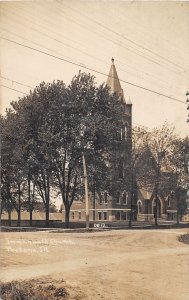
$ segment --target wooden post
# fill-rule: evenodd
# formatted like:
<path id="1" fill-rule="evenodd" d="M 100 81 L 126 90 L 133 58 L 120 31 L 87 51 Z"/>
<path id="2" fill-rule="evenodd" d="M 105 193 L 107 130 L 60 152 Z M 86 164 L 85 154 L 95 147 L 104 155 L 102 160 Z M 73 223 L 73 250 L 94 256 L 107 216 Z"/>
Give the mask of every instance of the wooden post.
<path id="1" fill-rule="evenodd" d="M 86 211 L 86 229 L 89 229 L 89 206 L 88 191 L 88 185 L 87 174 L 86 163 L 84 153 L 82 155 L 83 160 L 83 164 L 84 178 L 85 191 L 85 195 Z"/>

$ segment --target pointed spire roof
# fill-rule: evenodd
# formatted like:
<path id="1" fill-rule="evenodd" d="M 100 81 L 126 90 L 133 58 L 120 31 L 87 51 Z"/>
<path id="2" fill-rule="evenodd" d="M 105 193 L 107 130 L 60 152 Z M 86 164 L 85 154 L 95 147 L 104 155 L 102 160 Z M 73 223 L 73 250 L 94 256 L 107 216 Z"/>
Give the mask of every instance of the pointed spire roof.
<path id="1" fill-rule="evenodd" d="M 121 96 L 121 97 L 124 102 L 124 97 L 123 88 L 122 90 L 121 86 L 117 73 L 114 62 L 114 58 L 112 58 L 112 63 L 107 80 L 107 85 L 110 89 L 112 93 L 116 92 L 117 94 Z"/>
<path id="2" fill-rule="evenodd" d="M 127 104 L 132 105 L 132 103 L 130 97 L 129 98 L 127 102 Z"/>

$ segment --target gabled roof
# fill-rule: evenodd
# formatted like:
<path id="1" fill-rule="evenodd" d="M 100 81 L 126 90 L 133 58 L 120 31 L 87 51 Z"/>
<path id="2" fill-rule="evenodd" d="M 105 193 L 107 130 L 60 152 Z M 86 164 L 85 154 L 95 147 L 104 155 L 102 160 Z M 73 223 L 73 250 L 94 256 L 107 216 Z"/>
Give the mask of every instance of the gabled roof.
<path id="1" fill-rule="evenodd" d="M 142 197 L 142 198 L 146 200 L 150 200 L 153 194 L 153 189 L 147 189 L 149 190 L 141 188 L 139 190 L 139 199 L 140 197 L 140 193 Z"/>

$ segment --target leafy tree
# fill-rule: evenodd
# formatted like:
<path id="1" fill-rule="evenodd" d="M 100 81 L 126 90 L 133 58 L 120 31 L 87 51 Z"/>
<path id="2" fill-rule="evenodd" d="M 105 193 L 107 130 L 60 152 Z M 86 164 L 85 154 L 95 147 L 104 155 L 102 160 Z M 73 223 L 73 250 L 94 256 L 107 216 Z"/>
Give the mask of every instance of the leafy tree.
<path id="1" fill-rule="evenodd" d="M 79 75 L 74 77 L 71 83 L 68 87 L 61 81 L 46 84 L 42 83 L 28 95 L 12 103 L 13 110 L 9 112 L 15 123 L 15 128 L 11 128 L 11 143 L 16 137 L 16 143 L 19 144 L 16 155 L 18 156 L 15 166 L 20 166 L 19 171 L 20 176 L 13 177 L 24 181 L 28 191 L 28 201 L 31 213 L 33 208 L 31 198 L 30 186 L 31 182 L 35 183 L 36 188 L 44 204 L 46 211 L 46 226 L 48 226 L 49 222 L 50 189 L 56 186 L 60 190 L 65 208 L 66 214 L 66 227 L 69 227 L 69 214 L 72 203 L 80 196 L 83 172 L 82 161 L 82 155 L 85 154 L 88 170 L 91 172 L 89 176 L 89 184 L 92 185 L 92 180 L 98 190 L 102 190 L 104 187 L 100 181 L 99 174 L 104 178 L 109 176 L 107 165 L 112 161 L 112 155 L 114 147 L 119 147 L 118 134 L 123 114 L 117 95 L 110 94 L 109 89 L 103 85 L 96 87 L 93 76 L 83 73 L 79 73 Z M 18 192 L 18 199 L 22 195 Z M 24 162 L 25 168 L 22 168 Z M 20 187 L 22 181 L 19 181 Z M 19 175 L 16 171 L 15 175 Z"/>
<path id="2" fill-rule="evenodd" d="M 102 85 L 96 88 L 94 81 L 94 77 L 80 72 L 72 81 L 68 87 L 66 94 L 58 106 L 61 113 L 62 114 L 58 122 L 56 118 L 55 127 L 60 133 L 57 140 L 53 142 L 57 145 L 57 150 L 54 154 L 54 174 L 61 193 L 66 212 L 66 226 L 69 226 L 69 212 L 74 199 L 76 199 L 81 190 L 81 178 L 83 175 L 82 158 L 83 152 L 86 159 L 88 170 L 93 171 L 91 175 L 89 171 L 89 183 L 91 187 L 92 181 L 100 189 L 99 182 L 94 174 L 100 173 L 100 168 L 105 165 L 110 159 L 113 143 L 115 140 L 117 129 L 120 124 L 120 114 L 121 116 L 120 104 L 116 95 L 110 95 L 108 89 Z"/>
<path id="3" fill-rule="evenodd" d="M 174 191 L 177 204 L 177 223 L 179 223 L 179 216 L 182 216 L 186 209 L 186 195 L 188 178 L 186 162 L 186 152 L 188 151 L 189 147 L 189 141 L 187 138 L 183 139 L 179 139 L 175 140 L 175 147 L 174 152 L 172 158 L 172 165 L 174 170 L 175 178 L 174 182 L 171 184 L 173 184 L 172 189 Z"/>
<path id="4" fill-rule="evenodd" d="M 15 115 L 10 109 L 7 113 L 6 118 L 2 124 L 2 153 L 3 153 L 1 162 L 2 166 L 2 172 L 1 176 L 4 187 L 3 189 L 5 197 L 3 201 L 5 200 L 9 207 L 13 208 L 17 211 L 18 217 L 18 221 L 17 225 L 20 226 L 20 219 L 22 204 L 24 197 L 26 187 L 25 180 L 25 169 L 24 165 L 23 156 L 22 145 L 17 135 L 20 129 L 20 121 L 16 114 Z"/>

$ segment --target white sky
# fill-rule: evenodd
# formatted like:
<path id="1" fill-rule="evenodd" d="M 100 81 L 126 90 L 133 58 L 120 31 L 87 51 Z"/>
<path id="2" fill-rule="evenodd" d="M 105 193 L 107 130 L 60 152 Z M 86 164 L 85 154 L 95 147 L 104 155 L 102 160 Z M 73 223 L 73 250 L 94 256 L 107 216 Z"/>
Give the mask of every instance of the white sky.
<path id="1" fill-rule="evenodd" d="M 0 2 L 1 31 L 0 35 L 11 40 L 15 41 L 96 70 L 108 74 L 111 63 L 111 58 L 114 57 L 117 71 L 120 79 L 145 87 L 178 99 L 185 102 L 186 98 L 185 94 L 189 87 L 189 2 L 158 2 L 98 1 L 61 1 L 30 1 Z M 79 70 L 90 72 L 83 68 L 30 50 L 5 40 L 1 40 L 1 85 L 9 87 L 27 93 L 31 89 L 13 81 L 34 87 L 42 81 L 49 82 L 60 79 L 69 84 L 74 75 L 78 74 Z M 150 127 L 159 126 L 166 121 L 175 125 L 177 132 L 183 136 L 189 133 L 189 126 L 186 122 L 187 115 L 186 104 L 174 101 L 143 90 L 128 84 L 121 82 L 127 100 L 129 96 L 133 104 L 133 123 Z M 1 109 L 3 114 L 12 100 L 16 100 L 23 95 L 1 86 Z M 96 78 L 97 83 L 106 82 L 106 76 L 90 71 Z"/>

